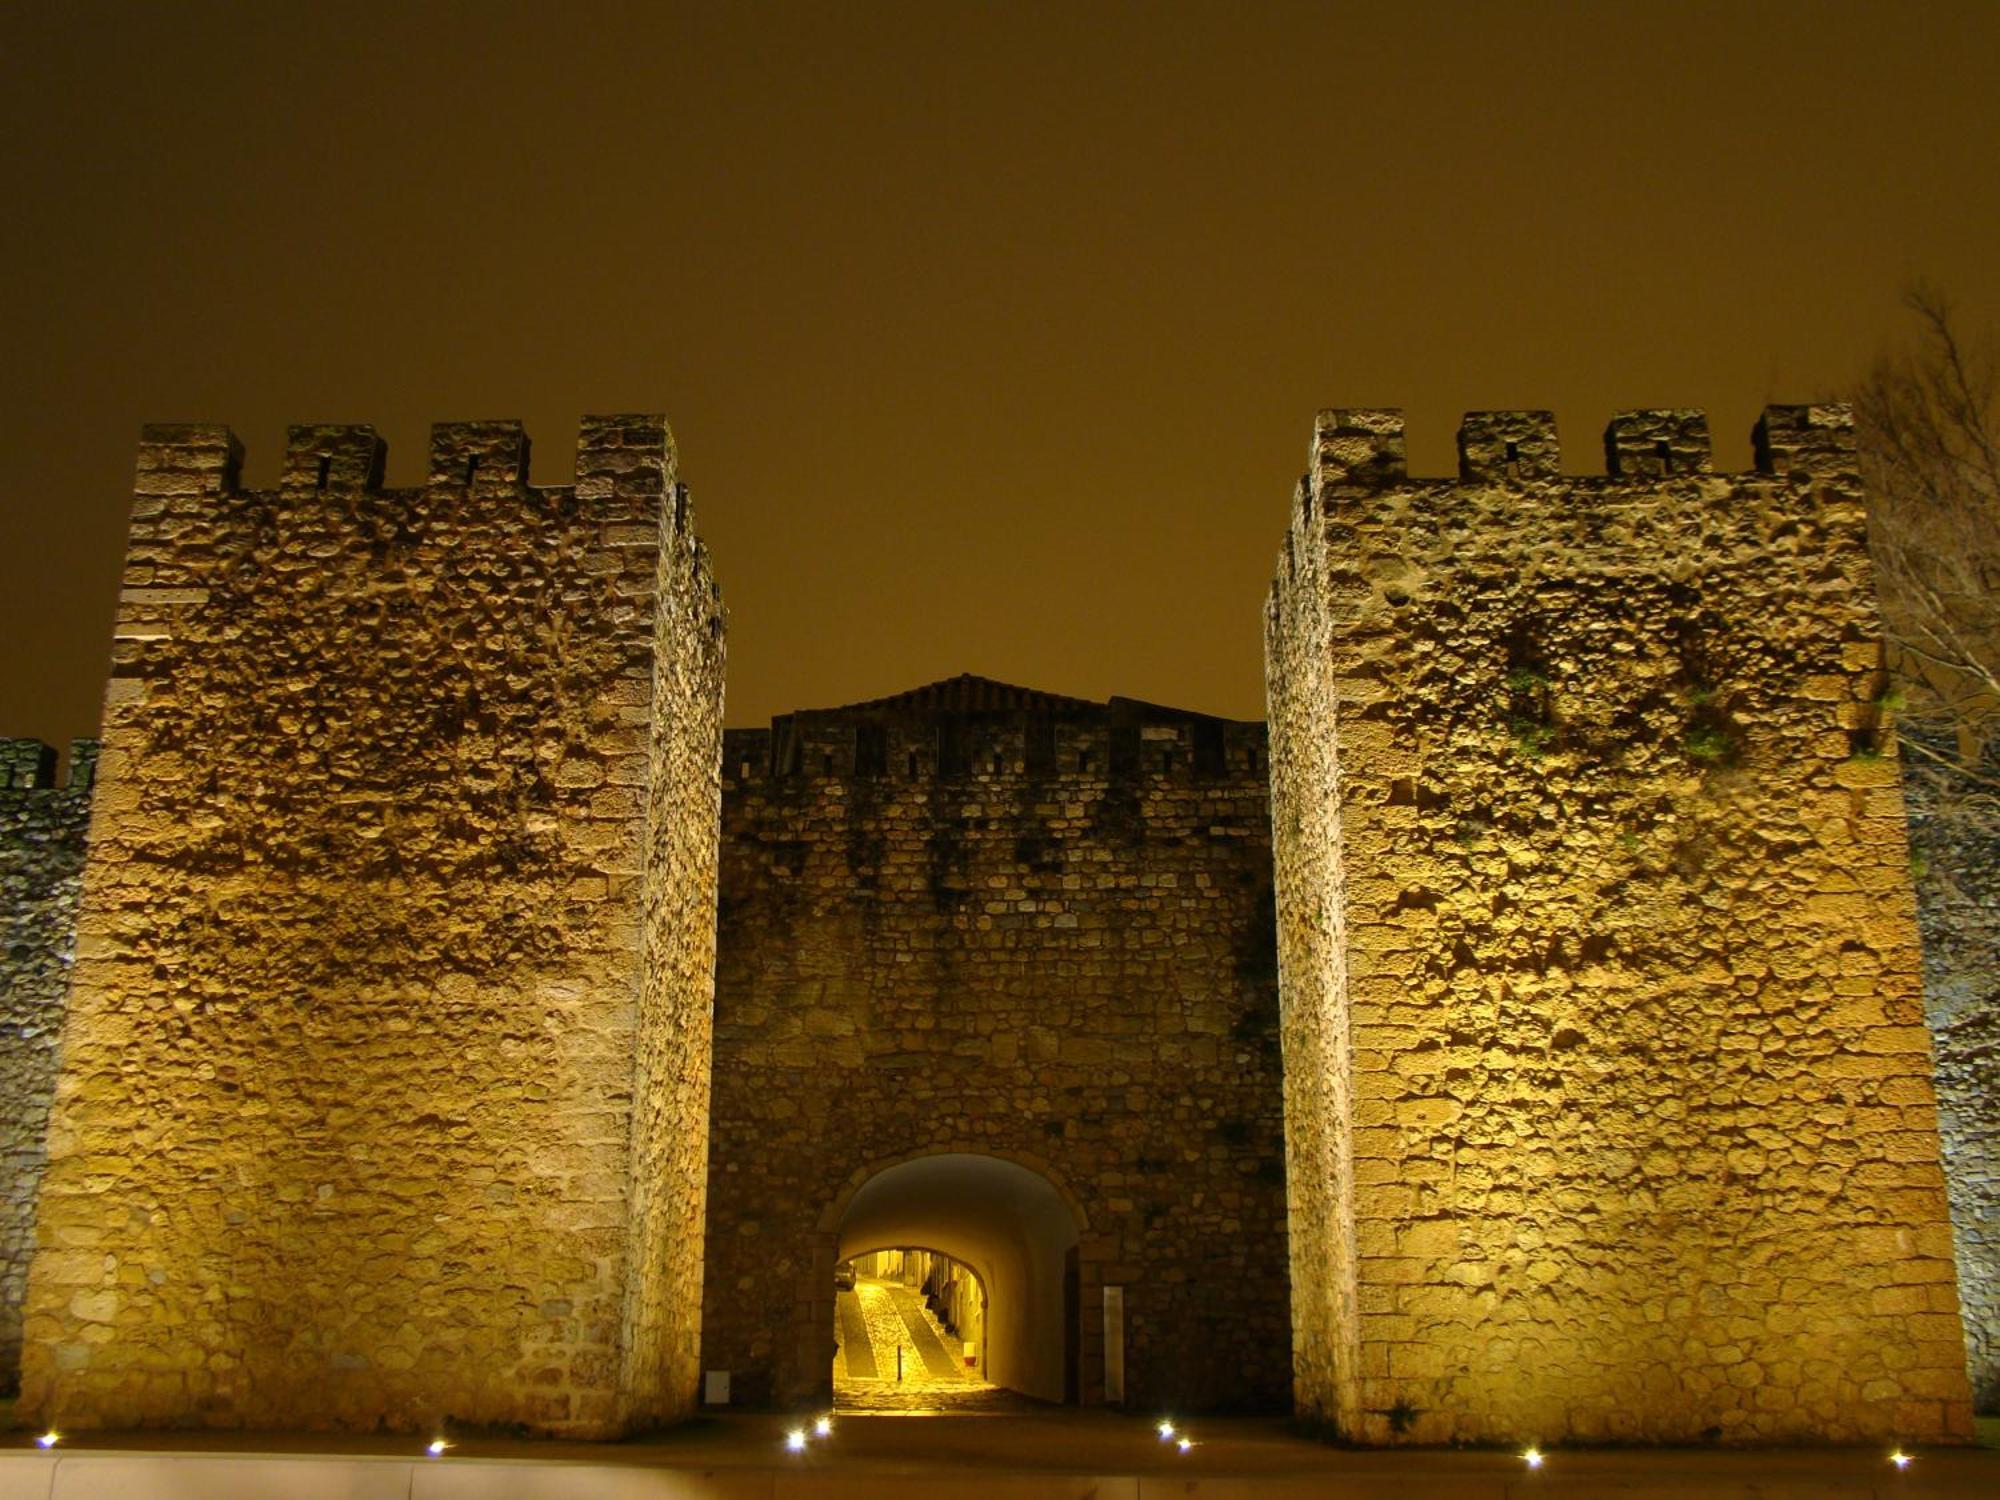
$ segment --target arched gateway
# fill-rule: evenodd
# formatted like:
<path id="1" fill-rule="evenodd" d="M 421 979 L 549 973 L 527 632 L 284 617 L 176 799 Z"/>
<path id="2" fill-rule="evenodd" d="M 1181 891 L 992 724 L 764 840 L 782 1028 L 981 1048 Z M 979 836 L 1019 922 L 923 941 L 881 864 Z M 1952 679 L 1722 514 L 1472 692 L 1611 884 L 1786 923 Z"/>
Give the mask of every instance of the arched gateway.
<path id="1" fill-rule="evenodd" d="M 990 1156 L 951 1152 L 921 1155 L 881 1169 L 838 1197 L 821 1220 L 821 1233 L 831 1238 L 833 1265 L 873 1252 L 906 1247 L 935 1251 L 970 1268 L 980 1283 L 983 1302 L 981 1368 L 990 1382 L 1047 1401 L 1075 1400 L 1079 1385 L 1080 1325 L 1079 1236 L 1088 1226 L 1073 1200 L 1047 1177 L 1025 1165 Z M 808 1362 L 816 1352 L 809 1341 L 800 1358 Z M 830 1294 L 834 1285 L 831 1264 L 824 1282 Z"/>
<path id="2" fill-rule="evenodd" d="M 876 1249 L 928 1248 L 970 1265 L 990 1297 L 984 1375 L 1039 1399 L 1283 1407 L 1290 1379 L 1280 1085 L 1262 728 L 1120 700 L 1100 705 L 962 677 L 879 702 L 798 715 L 726 735 L 702 1367 L 729 1375 L 732 1403 L 799 1403 L 827 1396 L 834 1353 L 836 1264 Z"/>

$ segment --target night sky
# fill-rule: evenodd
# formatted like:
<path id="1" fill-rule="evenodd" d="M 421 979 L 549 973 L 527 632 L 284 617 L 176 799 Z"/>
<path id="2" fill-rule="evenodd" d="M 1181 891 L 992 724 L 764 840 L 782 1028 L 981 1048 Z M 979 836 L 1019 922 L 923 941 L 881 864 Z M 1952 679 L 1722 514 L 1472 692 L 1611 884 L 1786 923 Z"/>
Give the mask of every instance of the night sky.
<path id="1" fill-rule="evenodd" d="M 1919 275 L 1951 291 L 1972 326 L 2000 322 L 2000 4 L 966 5 L 50 5 L 11 0 L 0 13 L 5 234 L 0 243 L 0 732 L 62 739 L 96 726 L 137 429 L 144 420 L 227 421 L 247 445 L 250 483 L 273 480 L 287 422 L 372 421 L 389 439 L 391 484 L 417 482 L 431 420 L 521 416 L 535 439 L 535 479 L 566 483 L 581 412 L 666 410 L 731 609 L 729 722 L 870 697 L 966 670 L 1079 696 L 1122 694 L 1240 717 L 1262 715 L 1260 606 L 1317 407 L 1404 405 L 1416 472 L 1448 473 L 1459 412 L 1487 406 L 1553 406 L 1575 471 L 1600 469 L 1602 424 L 1620 406 L 1705 405 L 1726 467 L 1743 466 L 1759 406 L 1837 393 L 1910 328 L 1898 296 Z"/>

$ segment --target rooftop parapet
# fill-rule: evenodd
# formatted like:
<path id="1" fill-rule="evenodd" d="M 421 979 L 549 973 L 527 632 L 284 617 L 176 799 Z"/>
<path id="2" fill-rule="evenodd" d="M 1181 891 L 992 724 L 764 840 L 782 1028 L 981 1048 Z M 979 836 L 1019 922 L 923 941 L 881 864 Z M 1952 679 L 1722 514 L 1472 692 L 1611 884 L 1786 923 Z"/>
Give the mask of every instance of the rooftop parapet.
<path id="1" fill-rule="evenodd" d="M 648 499 L 644 508 L 659 513 L 663 497 L 673 496 L 667 515 L 674 529 L 687 530 L 691 520 L 686 496 L 675 488 L 676 448 L 664 417 L 657 414 L 616 414 L 583 417 L 577 447 L 575 482 L 579 500 Z M 238 491 L 244 448 L 228 427 L 220 424 L 147 424 L 141 431 L 135 485 L 140 518 L 156 515 L 176 497 L 222 496 Z M 386 443 L 370 424 L 306 424 L 289 427 L 278 489 L 284 495 L 383 489 L 388 452 Z M 431 488 L 513 489 L 529 485 L 531 444 L 522 422 L 515 419 L 442 422 L 432 425 L 426 485 Z"/>
<path id="2" fill-rule="evenodd" d="M 1404 415 L 1398 408 L 1324 409 L 1316 415 L 1308 472 L 1294 496 L 1300 516 L 1310 515 L 1314 500 L 1331 490 L 1388 489 L 1409 482 Z M 1607 477 L 1612 480 L 1643 481 L 1714 473 L 1708 415 L 1698 408 L 1629 409 L 1614 416 L 1603 433 Z M 1458 430 L 1459 482 L 1471 484 L 1563 481 L 1555 416 L 1547 410 L 1494 410 L 1465 413 Z M 1840 403 L 1767 406 L 1754 429 L 1755 472 L 1772 477 L 1850 475 L 1857 471 L 1852 410 Z"/>
<path id="3" fill-rule="evenodd" d="M 576 468 L 576 495 L 580 503 L 625 516 L 636 508 L 658 515 L 678 469 L 674 439 L 663 415 L 647 413 L 585 416 L 580 424 Z M 670 523 L 684 518 L 685 506 L 676 503 Z"/>
<path id="4" fill-rule="evenodd" d="M 344 493 L 381 488 L 388 450 L 372 425 L 312 424 L 289 427 L 279 487 L 281 493 L 290 496 L 318 493 Z"/>
<path id="5" fill-rule="evenodd" d="M 1521 482 L 1560 478 L 1560 450 L 1554 413 L 1546 410 L 1496 410 L 1467 413 L 1462 419 L 1457 438 L 1460 475 L 1465 482 Z"/>
<path id="6" fill-rule="evenodd" d="M 142 428 L 134 490 L 141 502 L 185 495 L 230 493 L 238 487 L 244 448 L 227 426 L 216 424 L 148 424 Z"/>
<path id="7" fill-rule="evenodd" d="M 67 777 L 58 783 L 58 752 L 55 748 L 37 739 L 0 737 L 0 791 L 86 791 L 92 786 L 100 742 L 93 738 L 79 738 L 71 742 Z"/>
<path id="8" fill-rule="evenodd" d="M 431 426 L 428 483 L 431 488 L 460 488 L 472 493 L 490 488 L 513 489 L 528 483 L 530 444 L 522 422 L 510 419 L 437 423 Z"/>
<path id="9" fill-rule="evenodd" d="M 1619 412 L 1607 426 L 1604 437 L 1607 473 L 1617 478 L 1653 478 L 1676 474 L 1706 473 L 1712 471 L 1712 448 L 1706 412 L 1696 409 L 1642 409 Z"/>
<path id="10" fill-rule="evenodd" d="M 1315 494 L 1329 488 L 1348 486 L 1379 488 L 1398 483 L 1407 477 L 1404 412 L 1400 409 L 1324 409 L 1317 414 L 1308 467 Z"/>
<path id="11" fill-rule="evenodd" d="M 1767 405 L 1752 434 L 1757 470 L 1769 474 L 1854 474 L 1858 466 L 1854 420 L 1851 407 L 1844 403 L 1821 403 L 1806 405 Z"/>
<path id="12" fill-rule="evenodd" d="M 11 791 L 43 789 L 53 786 L 57 758 L 55 749 L 37 739 L 27 738 L 0 738 L 0 790 Z"/>

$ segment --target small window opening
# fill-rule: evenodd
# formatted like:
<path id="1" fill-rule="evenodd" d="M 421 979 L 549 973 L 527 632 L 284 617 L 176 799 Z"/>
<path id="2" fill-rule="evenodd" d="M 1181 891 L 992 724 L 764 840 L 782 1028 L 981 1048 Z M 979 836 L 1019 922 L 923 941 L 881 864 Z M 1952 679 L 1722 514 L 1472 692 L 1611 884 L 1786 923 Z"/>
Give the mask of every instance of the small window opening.
<path id="1" fill-rule="evenodd" d="M 1665 439 L 1658 439 L 1654 445 L 1654 454 L 1660 463 L 1663 472 L 1671 472 L 1673 468 L 1673 456 L 1670 442 Z"/>
<path id="2" fill-rule="evenodd" d="M 1092 768 L 1092 755 L 1088 749 L 1078 750 L 1077 759 L 1077 768 L 1079 773 L 1088 774 Z"/>
<path id="3" fill-rule="evenodd" d="M 1000 776 L 1003 772 L 1003 760 L 997 755 L 991 758 L 990 767 L 990 773 L 995 776 Z"/>
<path id="4" fill-rule="evenodd" d="M 477 455 L 470 455 L 466 459 L 464 471 L 464 484 L 468 487 L 472 487 L 479 465 L 479 459 Z"/>
<path id="5" fill-rule="evenodd" d="M 907 774 L 910 779 L 916 779 L 919 775 L 919 757 L 917 752 L 913 750 L 908 753 L 907 760 Z"/>
<path id="6" fill-rule="evenodd" d="M 329 487 L 331 455 L 321 454 L 317 460 L 317 468 L 315 485 L 317 489 L 323 491 Z"/>
<path id="7" fill-rule="evenodd" d="M 1504 444 L 1504 471 L 1506 479 L 1513 480 L 1519 477 L 1519 466 L 1520 454 L 1518 442 L 1510 440 Z"/>
<path id="8" fill-rule="evenodd" d="M 822 775 L 830 777 L 834 774 L 834 755 L 830 752 L 823 752 L 822 757 Z"/>

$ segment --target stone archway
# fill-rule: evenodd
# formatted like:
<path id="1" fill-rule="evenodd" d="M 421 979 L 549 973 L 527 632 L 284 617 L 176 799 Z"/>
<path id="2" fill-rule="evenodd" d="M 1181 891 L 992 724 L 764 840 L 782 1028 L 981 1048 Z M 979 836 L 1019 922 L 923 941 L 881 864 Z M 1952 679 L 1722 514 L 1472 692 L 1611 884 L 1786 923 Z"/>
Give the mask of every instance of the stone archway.
<path id="1" fill-rule="evenodd" d="M 1050 1176 L 1020 1161 L 973 1153 L 937 1152 L 896 1159 L 856 1174 L 822 1216 L 820 1228 L 829 1286 L 833 1263 L 890 1245 L 930 1248 L 963 1262 L 979 1276 L 986 1291 L 986 1376 L 994 1383 L 1046 1401 L 1076 1400 L 1080 1341 L 1075 1273 L 1079 1237 L 1089 1226 L 1073 1197 Z M 823 1346 L 823 1335 L 814 1336 L 813 1355 Z"/>

